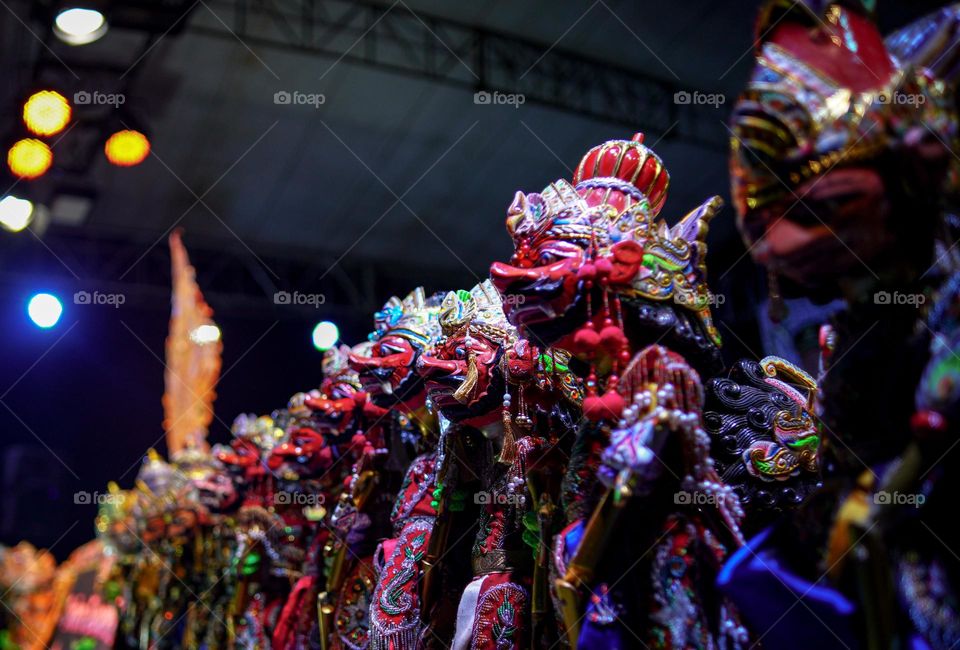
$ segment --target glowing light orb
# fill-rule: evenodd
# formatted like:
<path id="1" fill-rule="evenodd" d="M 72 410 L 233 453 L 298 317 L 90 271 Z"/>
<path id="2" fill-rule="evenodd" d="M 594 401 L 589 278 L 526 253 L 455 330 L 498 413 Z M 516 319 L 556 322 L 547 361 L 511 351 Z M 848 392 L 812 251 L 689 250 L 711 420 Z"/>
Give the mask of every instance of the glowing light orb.
<path id="1" fill-rule="evenodd" d="M 315 326 L 312 333 L 312 341 L 315 348 L 320 351 L 325 351 L 335 346 L 339 338 L 339 330 L 335 323 L 328 321 L 322 321 Z"/>
<path id="2" fill-rule="evenodd" d="M 53 161 L 53 155 L 49 145 L 37 139 L 27 138 L 15 142 L 8 152 L 7 160 L 9 168 L 15 176 L 26 179 L 34 179 L 40 177 L 50 169 Z"/>
<path id="3" fill-rule="evenodd" d="M 30 201 L 9 195 L 0 200 L 0 226 L 11 232 L 19 232 L 25 229 L 32 221 L 34 214 L 34 204 Z"/>
<path id="4" fill-rule="evenodd" d="M 70 121 L 72 110 L 70 105 L 66 98 L 56 91 L 44 90 L 31 95 L 24 104 L 22 115 L 24 123 L 29 131 L 39 136 L 52 136 L 62 131 Z"/>
<path id="5" fill-rule="evenodd" d="M 195 344 L 203 345 L 215 343 L 219 341 L 221 337 L 221 331 L 218 326 L 211 324 L 205 324 L 197 327 L 190 332 L 189 337 Z"/>
<path id="6" fill-rule="evenodd" d="M 27 307 L 28 314 L 31 320 L 39 327 L 45 329 L 53 327 L 59 320 L 63 311 L 63 307 L 61 301 L 54 295 L 47 293 L 40 293 L 33 296 L 30 300 Z"/>
<path id="7" fill-rule="evenodd" d="M 60 40 L 70 45 L 83 45 L 91 43 L 99 39 L 107 32 L 108 26 L 105 16 L 97 10 L 75 7 L 60 12 L 55 18 L 53 32 Z"/>
<path id="8" fill-rule="evenodd" d="M 128 167 L 137 165 L 144 161 L 150 152 L 150 142 L 144 134 L 134 130 L 121 130 L 111 135 L 106 142 L 104 149 L 106 156 L 110 163 L 123 167 Z"/>

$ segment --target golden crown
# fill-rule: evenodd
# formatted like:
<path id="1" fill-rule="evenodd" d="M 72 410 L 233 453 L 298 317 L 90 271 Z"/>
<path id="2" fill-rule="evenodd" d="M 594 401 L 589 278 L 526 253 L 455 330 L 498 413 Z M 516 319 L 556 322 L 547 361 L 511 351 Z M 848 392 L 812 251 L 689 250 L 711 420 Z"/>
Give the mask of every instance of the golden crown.
<path id="1" fill-rule="evenodd" d="M 439 322 L 443 336 L 449 337 L 479 333 L 496 342 L 505 345 L 513 344 L 519 338 L 516 329 L 508 321 L 503 311 L 502 299 L 498 291 L 489 280 L 485 280 L 468 291 L 462 290 L 449 292 L 442 301 Z"/>

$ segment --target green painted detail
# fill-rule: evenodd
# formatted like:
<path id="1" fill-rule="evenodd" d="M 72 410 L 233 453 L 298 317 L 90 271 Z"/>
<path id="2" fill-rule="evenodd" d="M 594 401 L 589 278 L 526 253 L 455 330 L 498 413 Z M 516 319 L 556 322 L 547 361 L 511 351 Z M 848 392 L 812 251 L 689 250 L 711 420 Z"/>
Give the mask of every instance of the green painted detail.
<path id="1" fill-rule="evenodd" d="M 754 460 L 754 463 L 760 472 L 767 474 L 773 473 L 776 467 L 774 463 L 763 461 Z"/>
<path id="2" fill-rule="evenodd" d="M 549 372 L 557 371 L 562 372 L 568 372 L 570 367 L 557 360 L 551 355 L 544 353 L 541 354 L 539 359 L 544 371 Z"/>
<path id="3" fill-rule="evenodd" d="M 20 646 L 12 641 L 10 630 L 5 629 L 0 631 L 0 650 L 20 650 Z"/>
<path id="4" fill-rule="evenodd" d="M 670 261 L 650 253 L 644 253 L 643 258 L 642 265 L 654 270 L 658 268 L 664 268 L 671 271 L 676 271 L 682 269 L 682 265 Z"/>
<path id="5" fill-rule="evenodd" d="M 523 515 L 522 522 L 525 528 L 534 532 L 538 532 L 540 527 L 538 519 L 536 513 L 532 512 L 528 512 Z"/>
<path id="6" fill-rule="evenodd" d="M 95 650 L 97 644 L 93 637 L 85 636 L 80 639 L 73 641 L 70 645 L 71 650 Z"/>
<path id="7" fill-rule="evenodd" d="M 815 450 L 819 447 L 820 441 L 820 435 L 815 433 L 800 437 L 794 440 L 787 442 L 787 446 L 792 449 L 808 449 Z"/>
<path id="8" fill-rule="evenodd" d="M 948 392 L 955 384 L 960 374 L 960 359 L 958 359 L 956 354 L 950 354 L 945 356 L 934 365 L 929 373 L 927 383 L 928 392 L 934 395 L 946 396 L 942 394 Z"/>
<path id="9" fill-rule="evenodd" d="M 522 537 L 523 542 L 536 551 L 539 545 L 539 536 L 534 532 L 528 529 L 529 530 L 524 530 L 521 537 Z"/>
<path id="10" fill-rule="evenodd" d="M 240 569 L 240 574 L 247 576 L 254 574 L 259 568 L 261 560 L 262 559 L 260 554 L 256 552 L 250 552 L 243 558 L 243 565 Z"/>
<path id="11" fill-rule="evenodd" d="M 105 583 L 104 588 L 104 595 L 107 600 L 113 600 L 119 596 L 121 592 L 121 587 L 119 583 L 115 580 L 110 580 Z"/>

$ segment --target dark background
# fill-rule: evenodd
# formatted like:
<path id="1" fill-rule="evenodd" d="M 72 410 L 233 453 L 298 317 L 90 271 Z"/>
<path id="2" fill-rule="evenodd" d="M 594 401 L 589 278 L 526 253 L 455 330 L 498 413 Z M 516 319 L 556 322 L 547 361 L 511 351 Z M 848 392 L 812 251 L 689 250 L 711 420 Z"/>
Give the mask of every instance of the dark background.
<path id="1" fill-rule="evenodd" d="M 94 506 L 73 503 L 75 492 L 102 490 L 110 479 L 129 487 L 146 448 L 162 445 L 163 346 L 169 314 L 169 258 L 164 237 L 179 226 L 223 335 L 224 359 L 211 441 L 228 441 L 228 424 L 241 412 L 266 413 L 320 382 L 320 355 L 309 342 L 317 320 L 336 320 L 346 343 L 357 343 L 370 330 L 371 314 L 388 297 L 423 283 L 429 291 L 468 287 L 485 275 L 490 261 L 510 256 L 502 219 L 515 190 L 535 191 L 570 172 L 590 146 L 642 129 L 672 175 L 665 216 L 672 221 L 714 193 L 728 197 L 725 120 L 731 104 L 750 71 L 755 2 L 729 0 L 453 3 L 440 1 L 250 3 L 199 0 L 195 2 L 105 3 L 119 23 L 97 44 L 70 49 L 49 37 L 50 3 L 11 2 L 0 8 L 0 137 L 6 145 L 23 135 L 18 116 L 20 102 L 31 89 L 52 86 L 71 98 L 76 91 L 123 92 L 127 100 L 119 110 L 77 107 L 75 127 L 55 143 L 56 166 L 46 177 L 30 184 L 0 176 L 4 188 L 46 204 L 63 193 L 88 197 L 93 206 L 85 221 L 0 237 L 0 543 L 26 538 L 61 557 L 93 535 Z M 765 282 L 745 255 L 728 206 L 710 227 L 711 284 L 727 301 L 716 310 L 729 360 L 762 352 L 755 318 Z M 138 168 L 118 169 L 105 164 L 99 151 L 106 133 L 130 125 L 149 133 L 154 154 Z M 40 331 L 26 319 L 26 301 L 40 289 L 57 292 L 67 309 L 56 328 Z M 880 18 L 888 31 L 938 6 L 938 2 L 883 2 Z M 521 107 L 476 105 L 474 91 L 523 89 L 528 100 Z M 721 93 L 724 105 L 687 111 L 671 101 L 675 90 Z M 325 294 L 320 309 L 280 307 L 272 299 L 277 290 Z M 73 305 L 77 290 L 123 293 L 121 307 Z M 320 108 L 274 104 L 277 91 L 325 94 Z"/>

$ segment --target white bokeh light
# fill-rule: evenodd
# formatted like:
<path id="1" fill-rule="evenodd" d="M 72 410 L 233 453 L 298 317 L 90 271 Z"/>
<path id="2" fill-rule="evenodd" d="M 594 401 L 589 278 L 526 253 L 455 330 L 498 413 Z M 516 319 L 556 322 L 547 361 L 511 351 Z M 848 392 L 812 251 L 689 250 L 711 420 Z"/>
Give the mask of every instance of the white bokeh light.
<path id="1" fill-rule="evenodd" d="M 63 312 L 63 307 L 61 301 L 54 295 L 47 293 L 40 293 L 33 296 L 28 303 L 28 314 L 31 320 L 39 327 L 44 329 L 53 327 L 59 320 Z"/>
<path id="2" fill-rule="evenodd" d="M 189 338 L 195 343 L 202 345 L 214 343 L 220 340 L 221 336 L 221 331 L 218 326 L 211 324 L 205 324 L 197 327 L 189 333 Z"/>
<path id="3" fill-rule="evenodd" d="M 337 325 L 329 321 L 322 321 L 315 326 L 312 335 L 312 342 L 316 349 L 323 351 L 330 349 L 335 345 L 339 339 L 339 331 Z"/>
<path id="4" fill-rule="evenodd" d="M 103 14 L 97 10 L 76 7 L 67 9 L 58 14 L 55 19 L 54 32 L 57 37 L 64 42 L 71 45 L 83 45 L 91 43 L 102 37 L 107 32 L 107 23 Z"/>
<path id="5" fill-rule="evenodd" d="M 8 195 L 3 198 L 0 202 L 0 225 L 7 230 L 13 232 L 19 232 L 25 229 L 32 221 L 34 214 L 34 206 L 31 201 Z"/>

